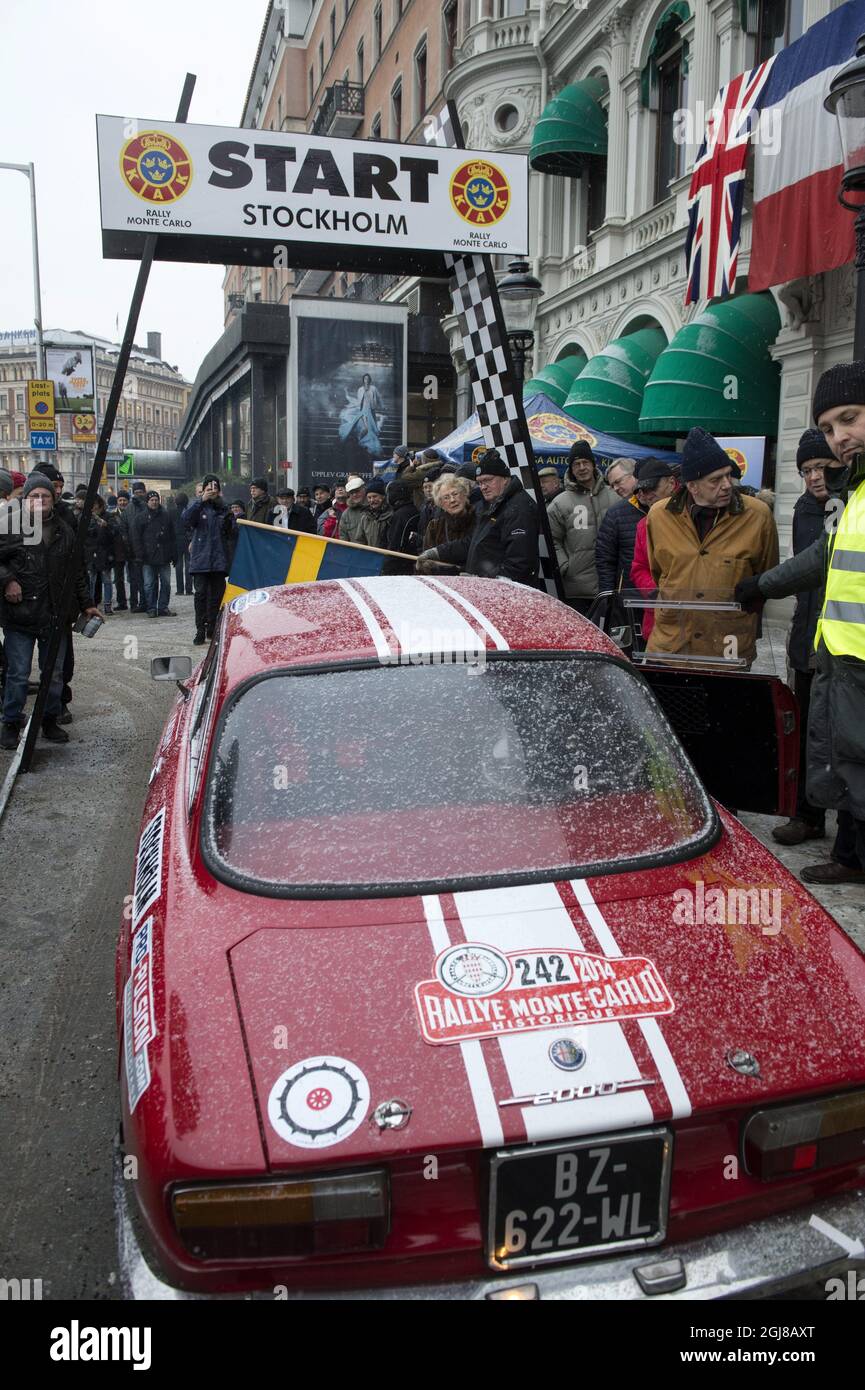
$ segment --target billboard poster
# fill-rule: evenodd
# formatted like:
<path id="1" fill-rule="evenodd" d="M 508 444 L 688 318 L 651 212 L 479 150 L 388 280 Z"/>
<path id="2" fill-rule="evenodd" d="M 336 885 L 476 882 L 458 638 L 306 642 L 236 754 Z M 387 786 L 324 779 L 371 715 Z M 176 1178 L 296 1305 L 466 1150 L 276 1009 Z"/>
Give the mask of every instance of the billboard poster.
<path id="1" fill-rule="evenodd" d="M 54 404 L 56 413 L 77 415 L 86 414 L 95 416 L 96 412 L 94 381 L 94 354 L 92 346 L 45 347 L 46 378 L 51 380 L 54 386 Z"/>
<path id="2" fill-rule="evenodd" d="M 296 131 L 278 132 L 97 116 L 103 254 L 108 257 L 140 257 L 143 237 L 158 231 L 157 259 L 272 264 L 278 247 L 283 246 L 286 266 L 327 268 L 341 266 L 349 244 L 353 269 L 386 270 L 391 262 L 406 272 L 445 274 L 443 251 L 520 255 L 528 252 L 528 161 L 524 155 L 329 137 Z"/>
<path id="3" fill-rule="evenodd" d="M 389 458 L 395 447 L 406 439 L 406 357 L 407 311 L 405 306 L 338 306 L 332 300 L 302 301 L 294 298 L 291 358 L 294 455 L 297 464 L 293 485 L 310 486 L 318 479 L 330 481 L 353 471 L 371 477 L 373 461 Z"/>

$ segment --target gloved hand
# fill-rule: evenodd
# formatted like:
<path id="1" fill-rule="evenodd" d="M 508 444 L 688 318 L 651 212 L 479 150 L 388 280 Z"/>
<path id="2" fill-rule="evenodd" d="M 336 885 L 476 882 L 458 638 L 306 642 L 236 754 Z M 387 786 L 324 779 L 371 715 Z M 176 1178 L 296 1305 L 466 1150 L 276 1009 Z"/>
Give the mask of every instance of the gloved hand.
<path id="1" fill-rule="evenodd" d="M 734 592 L 734 599 L 739 603 L 745 612 L 752 613 L 759 611 L 765 601 L 759 586 L 759 576 L 752 576 L 739 582 L 736 586 Z"/>
<path id="2" fill-rule="evenodd" d="M 434 547 L 421 552 L 417 557 L 418 560 L 438 560 L 438 549 Z"/>

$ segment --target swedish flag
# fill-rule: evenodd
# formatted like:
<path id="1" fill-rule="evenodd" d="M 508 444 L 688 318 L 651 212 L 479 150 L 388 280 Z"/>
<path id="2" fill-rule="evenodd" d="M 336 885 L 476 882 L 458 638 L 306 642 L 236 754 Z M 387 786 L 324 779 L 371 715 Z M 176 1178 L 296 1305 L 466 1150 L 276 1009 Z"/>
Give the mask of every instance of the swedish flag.
<path id="1" fill-rule="evenodd" d="M 328 579 L 375 576 L 381 573 L 387 554 L 371 548 L 241 520 L 238 524 L 239 537 L 225 592 L 223 604 L 247 591 L 264 587 Z"/>

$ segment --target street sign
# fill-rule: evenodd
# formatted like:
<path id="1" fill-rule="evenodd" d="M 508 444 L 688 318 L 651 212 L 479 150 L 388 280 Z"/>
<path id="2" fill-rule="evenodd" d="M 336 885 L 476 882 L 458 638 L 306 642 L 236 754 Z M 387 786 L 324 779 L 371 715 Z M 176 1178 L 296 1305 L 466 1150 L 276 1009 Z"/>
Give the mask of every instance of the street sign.
<path id="1" fill-rule="evenodd" d="M 117 471 L 120 476 L 127 477 L 134 477 L 134 458 L 132 454 L 126 453 L 118 466 Z"/>
<path id="2" fill-rule="evenodd" d="M 30 448 L 33 450 L 57 450 L 57 434 L 56 430 L 31 430 L 30 435 Z"/>
<path id="3" fill-rule="evenodd" d="M 54 409 L 54 393 L 53 383 L 49 380 L 29 380 L 28 385 L 28 407 L 29 421 L 31 430 L 53 430 L 55 426 Z"/>

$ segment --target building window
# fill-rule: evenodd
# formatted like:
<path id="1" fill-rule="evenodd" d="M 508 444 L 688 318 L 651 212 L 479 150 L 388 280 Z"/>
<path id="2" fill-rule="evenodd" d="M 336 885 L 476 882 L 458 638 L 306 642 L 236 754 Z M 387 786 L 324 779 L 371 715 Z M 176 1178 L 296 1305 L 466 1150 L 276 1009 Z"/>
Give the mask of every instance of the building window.
<path id="1" fill-rule="evenodd" d="M 319 62 L 319 83 L 322 80 L 324 71 L 324 41 L 322 40 L 319 44 L 318 54 Z"/>
<path id="2" fill-rule="evenodd" d="M 315 86 L 314 81 L 314 70 L 310 68 L 308 76 L 309 81 L 308 84 L 308 105 L 311 109 L 312 106 Z"/>
<path id="3" fill-rule="evenodd" d="M 427 47 L 425 38 L 416 51 L 414 59 L 415 93 L 415 122 L 421 119 L 427 110 Z"/>
<path id="4" fill-rule="evenodd" d="M 402 131 L 402 82 L 400 78 L 393 88 L 391 94 L 391 139 L 400 140 Z"/>
<path id="5" fill-rule="evenodd" d="M 3 391 L 0 395 L 0 411 L 4 412 L 4 413 L 8 411 L 8 393 Z"/>
<path id="6" fill-rule="evenodd" d="M 804 0 L 759 0 L 757 24 L 756 62 L 760 63 L 778 54 L 783 48 L 802 36 L 804 29 Z"/>
<path id="7" fill-rule="evenodd" d="M 453 0 L 444 7 L 443 13 L 442 76 L 453 67 L 455 51 L 458 43 L 458 0 Z"/>
<path id="8" fill-rule="evenodd" d="M 381 130 L 382 124 L 381 113 L 377 113 L 372 122 L 371 127 L 371 138 L 375 140 L 381 140 Z"/>
<path id="9" fill-rule="evenodd" d="M 362 38 L 357 47 L 357 82 L 363 86 L 365 76 L 364 71 L 364 42 Z"/>
<path id="10" fill-rule="evenodd" d="M 374 62 L 378 62 L 380 58 L 382 50 L 382 7 L 381 0 L 379 0 L 374 9 L 373 22 L 373 46 Z"/>
<path id="11" fill-rule="evenodd" d="M 23 393 L 18 392 L 15 397 L 16 405 L 16 411 L 22 412 L 24 408 L 24 397 Z"/>
<path id="12" fill-rule="evenodd" d="M 586 238 L 603 224 L 606 214 L 607 159 L 594 159 L 589 162 L 589 166 L 585 176 L 586 215 Z"/>
<path id="13" fill-rule="evenodd" d="M 336 15 L 335 8 L 330 12 L 329 23 L 330 31 L 331 53 L 334 51 L 336 44 Z"/>
<path id="14" fill-rule="evenodd" d="M 686 166 L 687 145 L 677 137 L 675 112 L 688 106 L 688 83 L 682 42 L 657 61 L 658 102 L 655 180 L 654 198 L 656 203 L 670 196 L 669 182 L 683 176 Z"/>
<path id="15" fill-rule="evenodd" d="M 283 119 L 283 98 L 281 94 L 279 94 L 277 100 L 277 115 L 278 129 L 282 131 Z"/>

